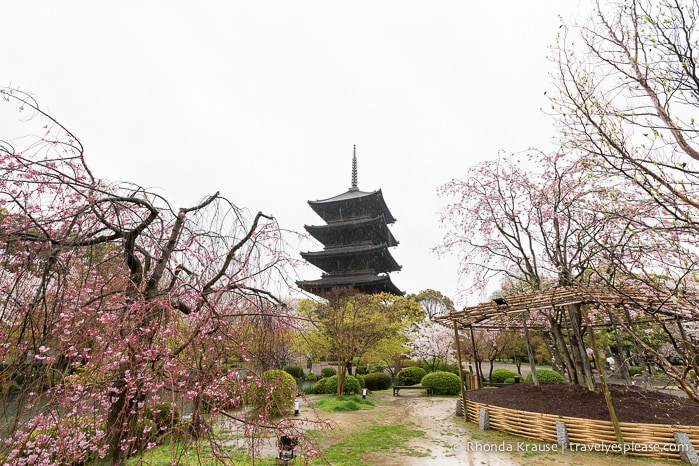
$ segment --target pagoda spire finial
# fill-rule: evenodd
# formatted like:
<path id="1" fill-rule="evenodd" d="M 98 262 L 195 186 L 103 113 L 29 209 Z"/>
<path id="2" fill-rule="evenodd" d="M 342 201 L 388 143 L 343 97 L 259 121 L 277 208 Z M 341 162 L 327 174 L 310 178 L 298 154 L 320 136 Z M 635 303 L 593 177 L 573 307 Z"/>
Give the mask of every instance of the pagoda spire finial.
<path id="1" fill-rule="evenodd" d="M 351 186 L 350 191 L 357 191 L 358 189 L 357 178 L 357 168 L 356 147 L 356 143 L 353 147 L 352 171 L 352 182 Z"/>

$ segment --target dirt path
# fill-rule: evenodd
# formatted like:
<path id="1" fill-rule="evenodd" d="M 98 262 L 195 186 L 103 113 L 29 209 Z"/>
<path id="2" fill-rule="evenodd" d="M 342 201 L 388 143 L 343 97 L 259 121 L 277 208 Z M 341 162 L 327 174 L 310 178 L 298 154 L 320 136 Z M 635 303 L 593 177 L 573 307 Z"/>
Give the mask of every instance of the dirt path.
<path id="1" fill-rule="evenodd" d="M 425 465 L 446 466 L 485 465 L 503 466 L 510 465 L 536 465 L 549 466 L 561 464 L 602 466 L 607 465 L 648 465 L 647 461 L 612 454 L 608 455 L 572 452 L 533 451 L 554 446 L 488 432 L 481 432 L 476 425 L 465 423 L 463 417 L 455 416 L 456 398 L 426 396 L 416 393 L 408 392 L 404 395 L 393 397 L 390 392 L 376 392 L 369 397 L 377 404 L 373 410 L 344 413 L 316 412 L 326 419 L 330 419 L 335 423 L 335 427 L 322 443 L 333 444 L 371 425 L 393 425 L 408 424 L 413 429 L 424 431 L 426 436 L 411 440 L 407 446 L 419 454 L 381 453 L 368 453 L 363 461 L 372 464 L 386 466 L 421 466 Z M 301 414 L 313 414 L 309 407 L 302 406 Z"/>

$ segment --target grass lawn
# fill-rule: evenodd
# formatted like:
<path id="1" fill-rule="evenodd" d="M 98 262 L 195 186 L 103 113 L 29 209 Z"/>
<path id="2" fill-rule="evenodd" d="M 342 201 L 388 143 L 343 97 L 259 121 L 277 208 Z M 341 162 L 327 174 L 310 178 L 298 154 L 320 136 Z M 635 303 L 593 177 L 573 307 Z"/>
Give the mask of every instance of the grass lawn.
<path id="1" fill-rule="evenodd" d="M 360 397 L 356 395 L 338 398 L 331 394 L 330 396 L 321 398 L 312 403 L 314 407 L 323 411 L 332 412 L 347 412 L 352 411 L 373 409 L 375 405 L 372 401 Z"/>

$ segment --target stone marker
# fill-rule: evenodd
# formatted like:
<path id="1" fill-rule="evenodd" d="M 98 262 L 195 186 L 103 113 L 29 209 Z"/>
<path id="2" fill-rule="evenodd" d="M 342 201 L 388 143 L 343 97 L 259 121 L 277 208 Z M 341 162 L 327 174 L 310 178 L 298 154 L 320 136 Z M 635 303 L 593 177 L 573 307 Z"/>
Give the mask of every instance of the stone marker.
<path id="1" fill-rule="evenodd" d="M 569 445 L 567 430 L 567 427 L 564 421 L 556 421 L 556 428 L 557 442 L 559 446 L 566 447 Z"/>
<path id="2" fill-rule="evenodd" d="M 481 408 L 480 411 L 480 415 L 479 426 L 480 430 L 485 430 L 489 429 L 489 414 L 487 408 Z"/>
<path id="3" fill-rule="evenodd" d="M 673 435 L 676 442 L 678 446 L 681 459 L 685 462 L 695 466 L 699 465 L 699 456 L 689 438 L 688 434 L 683 432 L 674 432 Z"/>

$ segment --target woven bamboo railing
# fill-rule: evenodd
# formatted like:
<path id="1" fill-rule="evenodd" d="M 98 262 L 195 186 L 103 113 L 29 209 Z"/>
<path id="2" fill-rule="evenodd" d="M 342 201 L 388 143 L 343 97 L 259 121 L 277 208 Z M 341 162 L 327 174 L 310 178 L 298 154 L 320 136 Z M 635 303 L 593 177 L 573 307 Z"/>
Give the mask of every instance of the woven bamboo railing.
<path id="1" fill-rule="evenodd" d="M 556 421 L 565 421 L 569 443 L 580 445 L 613 445 L 618 443 L 612 422 L 530 412 L 499 407 L 466 400 L 462 405 L 463 414 L 469 422 L 479 423 L 481 408 L 486 408 L 488 412 L 490 429 L 548 443 L 557 443 Z M 681 460 L 673 435 L 674 431 L 687 433 L 695 449 L 699 452 L 699 426 L 649 424 L 620 422 L 625 445 L 634 447 L 627 450 L 628 455 L 666 459 Z"/>

